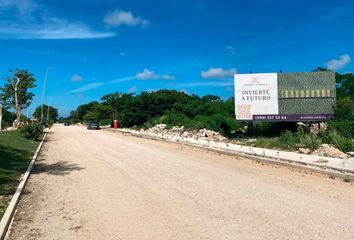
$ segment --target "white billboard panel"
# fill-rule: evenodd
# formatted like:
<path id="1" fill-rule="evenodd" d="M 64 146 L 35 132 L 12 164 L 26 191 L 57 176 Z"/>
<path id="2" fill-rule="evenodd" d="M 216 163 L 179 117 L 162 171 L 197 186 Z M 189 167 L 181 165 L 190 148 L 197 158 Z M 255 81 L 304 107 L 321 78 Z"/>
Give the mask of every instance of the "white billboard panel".
<path id="1" fill-rule="evenodd" d="M 266 73 L 262 74 L 235 74 L 235 111 L 237 120 L 253 120 L 253 115 L 275 115 L 279 114 L 278 105 L 278 84 L 277 73 Z"/>

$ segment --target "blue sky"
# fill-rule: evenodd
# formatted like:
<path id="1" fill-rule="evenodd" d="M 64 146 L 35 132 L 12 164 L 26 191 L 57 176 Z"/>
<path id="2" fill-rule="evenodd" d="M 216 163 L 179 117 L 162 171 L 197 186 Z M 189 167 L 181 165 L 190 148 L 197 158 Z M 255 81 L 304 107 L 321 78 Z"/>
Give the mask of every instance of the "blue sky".
<path id="1" fill-rule="evenodd" d="M 354 54 L 354 2 L 350 0 L 331 1 L 321 0 L 292 1 L 288 0 L 252 0 L 248 1 L 226 0 L 99 0 L 44 1 L 38 0 L 0 0 L 0 77 L 7 76 L 9 68 L 29 69 L 37 77 L 36 97 L 28 112 L 40 104 L 42 86 L 47 67 L 55 67 L 49 72 L 45 98 L 45 102 L 50 103 L 59 109 L 61 115 L 65 116 L 78 105 L 99 99 L 102 95 L 116 91 L 127 92 L 153 91 L 159 89 L 174 89 L 200 95 L 213 94 L 226 98 L 233 95 L 232 74 L 254 72 L 282 72 L 310 71 L 319 66 L 326 67 L 341 72 L 352 72 L 354 68 L 351 58 Z"/>

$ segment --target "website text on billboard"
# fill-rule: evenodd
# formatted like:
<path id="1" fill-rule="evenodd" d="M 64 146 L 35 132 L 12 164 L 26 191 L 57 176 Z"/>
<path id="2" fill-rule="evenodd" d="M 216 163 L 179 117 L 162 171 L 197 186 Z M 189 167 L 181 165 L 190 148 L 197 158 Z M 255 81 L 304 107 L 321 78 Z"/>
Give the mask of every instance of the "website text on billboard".
<path id="1" fill-rule="evenodd" d="M 333 118 L 336 100 L 335 76 L 334 72 L 327 71 L 325 72 L 289 73 L 272 73 L 250 74 L 235 74 L 235 108 L 236 120 L 249 121 L 325 121 Z"/>

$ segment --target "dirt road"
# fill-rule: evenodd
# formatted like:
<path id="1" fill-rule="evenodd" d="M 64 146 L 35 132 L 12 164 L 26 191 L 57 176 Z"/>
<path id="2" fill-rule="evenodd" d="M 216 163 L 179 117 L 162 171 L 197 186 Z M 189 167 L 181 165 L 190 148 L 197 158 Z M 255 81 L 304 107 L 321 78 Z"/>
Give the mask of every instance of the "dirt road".
<path id="1" fill-rule="evenodd" d="M 136 138 L 103 131 L 89 131 L 84 128 L 55 126 L 48 137 L 20 204 L 8 239 L 18 240 L 43 239 L 105 239 L 147 239 L 151 240 L 166 239 L 354 239 L 354 184 L 331 179 L 325 177 L 302 173 L 282 167 L 264 165 L 252 161 L 174 144 Z"/>

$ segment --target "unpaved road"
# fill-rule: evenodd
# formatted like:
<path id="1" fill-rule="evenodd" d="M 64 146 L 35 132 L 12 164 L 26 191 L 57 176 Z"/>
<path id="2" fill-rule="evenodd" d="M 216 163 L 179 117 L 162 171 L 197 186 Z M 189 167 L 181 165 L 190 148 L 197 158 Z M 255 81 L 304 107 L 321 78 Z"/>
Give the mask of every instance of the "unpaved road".
<path id="1" fill-rule="evenodd" d="M 43 239 L 100 239 L 104 240 L 115 239 L 233 239 L 354 239 L 354 184 L 325 177 L 298 172 L 287 168 L 266 165 L 243 159 L 170 143 L 166 143 L 131 137 L 104 131 L 89 131 L 80 127 L 65 127 L 57 125 L 51 130 L 25 192 L 22 198 L 8 239 L 18 240 Z"/>

